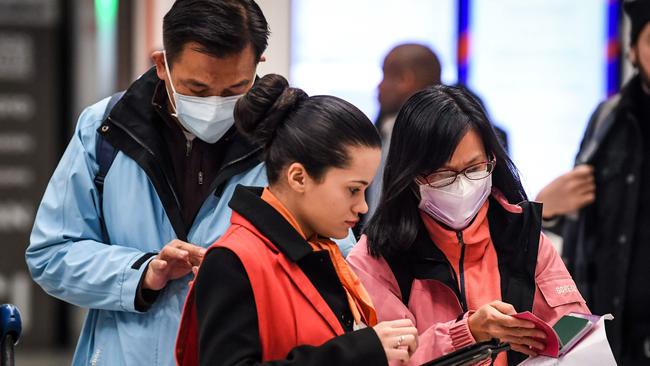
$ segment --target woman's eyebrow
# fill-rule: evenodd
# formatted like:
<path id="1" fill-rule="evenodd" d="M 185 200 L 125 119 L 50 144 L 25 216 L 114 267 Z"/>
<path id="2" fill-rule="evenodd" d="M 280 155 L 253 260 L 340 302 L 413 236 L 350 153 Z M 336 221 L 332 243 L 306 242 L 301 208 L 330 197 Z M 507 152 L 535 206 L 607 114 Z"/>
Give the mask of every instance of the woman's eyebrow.
<path id="1" fill-rule="evenodd" d="M 484 160 L 483 156 L 481 155 L 476 155 L 475 157 L 465 164 L 465 166 L 469 166 L 480 162 Z"/>
<path id="2" fill-rule="evenodd" d="M 370 183 L 364 180 L 353 180 L 349 182 L 353 183 L 357 183 L 368 186 L 369 184 Z"/>
<path id="3" fill-rule="evenodd" d="M 463 164 L 463 169 L 470 166 L 480 162 L 483 160 L 483 156 L 479 154 L 480 155 L 473 156 L 475 157 L 468 161 Z M 441 167 L 441 168 L 436 170 L 436 171 L 449 170 L 453 171 L 460 170 L 449 166 L 447 162 L 446 164 Z"/>

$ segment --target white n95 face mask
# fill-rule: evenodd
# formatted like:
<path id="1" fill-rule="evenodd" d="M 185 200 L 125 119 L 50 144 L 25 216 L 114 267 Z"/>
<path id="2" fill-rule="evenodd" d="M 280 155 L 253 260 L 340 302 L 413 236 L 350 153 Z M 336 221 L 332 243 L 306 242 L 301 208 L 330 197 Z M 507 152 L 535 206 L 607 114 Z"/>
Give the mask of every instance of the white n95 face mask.
<path id="1" fill-rule="evenodd" d="M 208 143 L 215 143 L 234 125 L 234 118 L 233 113 L 235 105 L 241 95 L 226 97 L 215 96 L 203 97 L 188 96 L 177 93 L 173 84 L 166 56 L 166 52 L 163 51 L 166 71 L 168 76 L 170 86 L 172 90 L 174 102 L 172 106 L 175 112 L 172 116 L 176 117 L 184 128 L 198 138 Z"/>
<path id="2" fill-rule="evenodd" d="M 438 188 L 434 188 L 424 184 L 419 186 L 421 199 L 420 200 L 419 208 L 424 211 L 435 219 L 455 230 L 462 230 L 466 228 L 476 215 L 491 192 L 492 182 L 491 175 L 483 179 L 477 180 L 470 180 L 461 174 L 457 177 L 455 182 L 448 186 Z"/>

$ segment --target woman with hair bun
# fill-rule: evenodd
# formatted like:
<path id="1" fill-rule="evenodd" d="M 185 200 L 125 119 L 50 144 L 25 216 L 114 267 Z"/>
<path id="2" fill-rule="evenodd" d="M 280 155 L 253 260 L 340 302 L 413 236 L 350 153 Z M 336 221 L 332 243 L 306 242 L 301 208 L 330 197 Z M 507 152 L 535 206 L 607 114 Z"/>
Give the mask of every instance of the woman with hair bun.
<path id="1" fill-rule="evenodd" d="M 350 103 L 332 96 L 309 96 L 299 89 L 289 87 L 287 81 L 279 75 L 266 75 L 235 106 L 235 123 L 240 132 L 262 147 L 270 187 L 262 188 L 238 186 L 229 205 L 233 211 L 230 228 L 207 252 L 188 295 L 177 342 L 176 356 L 180 365 L 385 365 L 390 361 L 407 361 L 417 346 L 417 330 L 409 319 L 401 319 L 377 323 L 375 310 L 368 294 L 357 277 L 347 265 L 337 245 L 328 238 L 344 238 L 367 209 L 363 193 L 374 176 L 380 160 L 380 139 L 375 128 L 364 114 Z"/>

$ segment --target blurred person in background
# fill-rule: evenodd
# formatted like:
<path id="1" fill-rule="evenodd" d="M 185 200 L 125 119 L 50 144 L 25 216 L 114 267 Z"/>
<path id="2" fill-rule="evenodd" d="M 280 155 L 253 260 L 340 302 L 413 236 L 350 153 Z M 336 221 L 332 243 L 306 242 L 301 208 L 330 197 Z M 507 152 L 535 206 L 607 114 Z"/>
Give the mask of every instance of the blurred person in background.
<path id="1" fill-rule="evenodd" d="M 398 111 L 404 102 L 414 93 L 429 86 L 441 83 L 441 66 L 437 55 L 426 45 L 408 43 L 395 46 L 386 56 L 382 66 L 383 78 L 377 88 L 378 92 L 379 114 L 375 125 L 379 131 L 382 142 L 382 161 L 372 184 L 366 192 L 369 208 L 368 213 L 363 217 L 366 223 L 375 211 L 381 190 L 381 179 L 383 175 L 384 166 L 393 128 Z M 355 230 L 358 235 L 362 228 L 359 224 Z"/>
<path id="2" fill-rule="evenodd" d="M 650 287 L 647 282 L 650 278 L 650 157 L 650 0 L 624 1 L 624 9 L 631 21 L 629 59 L 638 72 L 623 87 L 621 92 L 599 105 L 590 120 L 577 155 L 576 168 L 552 182 L 541 191 L 537 199 L 544 203 L 544 217 L 556 222 L 556 229 L 563 233 L 563 256 L 591 310 L 596 314 L 613 313 L 615 320 L 607 323 L 607 334 L 615 356 L 620 365 L 650 365 Z"/>
<path id="3" fill-rule="evenodd" d="M 428 46 L 417 44 L 402 44 L 393 48 L 385 57 L 382 67 L 383 77 L 378 87 L 379 114 L 376 125 L 384 142 L 389 142 L 396 116 L 403 103 L 414 93 L 429 86 L 439 84 L 441 80 L 441 66 L 437 56 Z"/>
<path id="4" fill-rule="evenodd" d="M 89 309 L 73 359 L 73 365 L 174 365 L 174 343 L 192 269 L 200 263 L 206 250 L 228 227 L 231 212 L 227 205 L 236 184 L 266 185 L 266 177 L 259 153 L 261 149 L 244 140 L 233 126 L 233 110 L 236 100 L 254 84 L 257 66 L 267 46 L 269 32 L 266 20 L 257 4 L 251 0 L 177 0 L 163 19 L 163 50 L 152 53 L 155 66 L 133 82 L 113 107 L 107 98 L 85 109 L 79 119 L 73 136 L 49 183 L 37 214 L 25 257 L 33 279 L 49 294 L 75 305 Z"/>

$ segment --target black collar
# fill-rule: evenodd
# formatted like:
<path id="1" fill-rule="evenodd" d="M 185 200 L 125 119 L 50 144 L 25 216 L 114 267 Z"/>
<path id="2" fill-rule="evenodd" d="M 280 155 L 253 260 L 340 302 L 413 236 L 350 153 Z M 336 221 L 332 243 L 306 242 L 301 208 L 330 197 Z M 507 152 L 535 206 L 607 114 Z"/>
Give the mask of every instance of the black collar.
<path id="1" fill-rule="evenodd" d="M 541 204 L 526 201 L 521 204 L 522 213 L 513 213 L 508 211 L 491 196 L 488 217 L 491 236 L 498 257 L 503 297 L 507 299 L 508 283 L 512 277 L 528 282 L 534 278 L 541 227 Z M 434 279 L 441 282 L 451 289 L 460 300 L 460 291 L 458 287 L 458 281 L 452 266 L 444 254 L 432 240 L 424 224 L 420 220 L 420 226 L 416 239 L 408 249 L 394 254 L 386 258 L 387 262 L 395 275 L 404 302 L 408 303 L 413 279 Z M 521 305 L 527 310 L 532 304 Z"/>
<path id="2" fill-rule="evenodd" d="M 179 239 L 186 240 L 188 229 L 182 218 L 181 211 L 181 203 L 178 197 L 172 164 L 160 130 L 163 122 L 156 106 L 153 102 L 156 89 L 160 82 L 155 69 L 152 68 L 131 84 L 111 111 L 108 117 L 97 130 L 109 144 L 135 161 L 147 174 L 163 204 L 166 213 Z M 245 172 L 261 162 L 261 147 L 253 145 L 237 132 L 233 126 L 232 132 L 228 132 L 228 139 L 222 165 L 210 188 L 215 191 L 215 195 L 220 196 L 228 180 L 235 175 Z"/>
<path id="3" fill-rule="evenodd" d="M 634 112 L 636 105 L 641 98 L 643 93 L 641 77 L 639 74 L 636 74 L 622 87 L 620 92 L 621 96 L 621 99 L 618 106 L 619 109 Z"/>
<path id="4" fill-rule="evenodd" d="M 115 125 L 126 132 L 134 140 L 145 147 L 155 156 L 160 157 L 167 161 L 166 150 L 162 137 L 159 131 L 163 122 L 158 112 L 152 103 L 156 88 L 160 80 L 157 76 L 155 68 L 152 68 L 131 84 L 122 97 L 116 104 L 109 114 L 107 123 Z M 109 133 L 103 136 L 111 143 L 113 143 L 111 134 Z M 119 146 L 114 146 L 119 149 Z"/>
<path id="5" fill-rule="evenodd" d="M 264 189 L 260 187 L 248 187 L 237 185 L 228 206 L 249 221 L 287 257 L 293 262 L 297 262 L 314 251 L 309 244 L 293 227 L 282 215 L 269 204 L 260 198 Z"/>
<path id="6" fill-rule="evenodd" d="M 492 241 L 499 253 L 508 253 L 529 252 L 529 228 L 539 233 L 541 220 L 539 213 L 542 206 L 538 203 L 526 201 L 521 203 L 522 213 L 513 213 L 508 211 L 494 198 L 490 196 L 490 203 L 488 211 L 488 219 Z M 426 227 L 421 221 L 416 240 L 406 252 L 410 262 L 416 278 L 427 278 L 427 274 L 418 272 L 420 262 L 448 263 L 444 254 L 435 244 L 428 234 Z"/>
<path id="7" fill-rule="evenodd" d="M 109 123 L 117 124 L 121 128 L 127 130 L 132 137 L 152 151 L 153 155 L 165 157 L 166 147 L 159 131 L 163 122 L 160 113 L 167 113 L 166 108 L 167 101 L 162 95 L 164 86 L 156 73 L 155 66 L 134 82 L 131 85 L 109 114 Z M 224 136 L 225 141 L 228 145 L 224 159 L 224 164 L 240 160 L 248 155 L 258 156 L 257 162 L 259 163 L 259 157 L 260 147 L 254 145 L 238 133 L 234 125 Z"/>
<path id="8" fill-rule="evenodd" d="M 246 187 L 238 185 L 229 204 L 231 208 L 246 219 L 269 240 L 273 243 L 284 256 L 297 265 L 310 281 L 318 292 L 328 305 L 345 331 L 348 332 L 353 330 L 353 319 L 344 289 L 329 255 L 326 251 L 314 251 L 309 244 L 282 215 L 260 197 L 264 188 L 254 187 Z"/>

